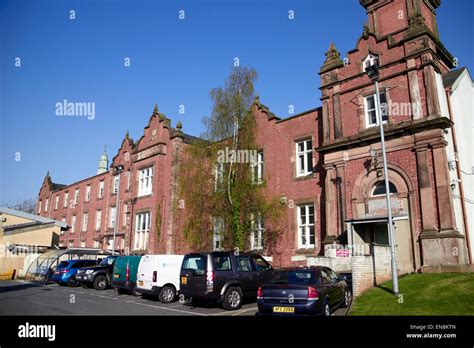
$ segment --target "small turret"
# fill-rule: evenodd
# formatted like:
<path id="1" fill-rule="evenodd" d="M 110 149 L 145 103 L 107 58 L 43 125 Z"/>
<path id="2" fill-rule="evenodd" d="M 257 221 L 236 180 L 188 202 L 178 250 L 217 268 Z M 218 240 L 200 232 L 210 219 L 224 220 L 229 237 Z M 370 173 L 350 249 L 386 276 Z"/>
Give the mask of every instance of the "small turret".
<path id="1" fill-rule="evenodd" d="M 97 174 L 100 174 L 108 171 L 108 157 L 106 153 L 106 146 L 104 146 L 104 151 L 100 158 L 99 163 Z"/>

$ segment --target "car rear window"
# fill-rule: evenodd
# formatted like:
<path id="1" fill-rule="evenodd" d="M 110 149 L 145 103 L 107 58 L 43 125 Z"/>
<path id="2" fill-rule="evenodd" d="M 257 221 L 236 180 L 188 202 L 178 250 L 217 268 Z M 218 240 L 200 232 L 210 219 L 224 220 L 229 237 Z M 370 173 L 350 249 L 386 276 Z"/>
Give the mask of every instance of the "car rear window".
<path id="1" fill-rule="evenodd" d="M 183 269 L 192 270 L 194 270 L 198 275 L 202 275 L 205 273 L 206 269 L 206 259 L 204 255 L 190 255 L 186 256 L 183 262 Z"/>
<path id="2" fill-rule="evenodd" d="M 313 284 L 315 279 L 313 272 L 309 271 L 301 270 L 291 270 L 293 271 L 277 272 L 275 273 L 271 282 L 275 284 L 304 285 Z"/>
<path id="3" fill-rule="evenodd" d="M 61 261 L 57 267 L 58 268 L 67 268 L 69 264 L 69 261 Z"/>

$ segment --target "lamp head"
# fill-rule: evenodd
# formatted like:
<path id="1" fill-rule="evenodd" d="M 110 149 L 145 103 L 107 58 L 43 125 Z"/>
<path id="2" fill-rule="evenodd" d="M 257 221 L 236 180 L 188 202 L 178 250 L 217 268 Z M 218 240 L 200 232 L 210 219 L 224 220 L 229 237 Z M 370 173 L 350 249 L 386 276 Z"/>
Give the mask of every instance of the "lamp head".
<path id="1" fill-rule="evenodd" d="M 369 78 L 374 81 L 378 79 L 379 77 L 379 70 L 376 64 L 372 65 L 371 65 L 366 68 L 366 72 Z"/>

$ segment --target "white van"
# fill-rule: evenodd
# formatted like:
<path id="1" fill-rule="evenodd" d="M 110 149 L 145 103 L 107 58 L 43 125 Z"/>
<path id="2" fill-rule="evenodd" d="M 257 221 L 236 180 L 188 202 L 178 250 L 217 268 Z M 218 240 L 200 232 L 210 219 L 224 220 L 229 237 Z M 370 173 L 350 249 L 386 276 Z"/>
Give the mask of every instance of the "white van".
<path id="1" fill-rule="evenodd" d="M 179 290 L 180 279 L 179 281 L 181 267 L 184 255 L 144 255 L 141 259 L 138 267 L 136 291 L 146 295 L 156 295 L 162 303 L 170 303 L 174 301 Z"/>

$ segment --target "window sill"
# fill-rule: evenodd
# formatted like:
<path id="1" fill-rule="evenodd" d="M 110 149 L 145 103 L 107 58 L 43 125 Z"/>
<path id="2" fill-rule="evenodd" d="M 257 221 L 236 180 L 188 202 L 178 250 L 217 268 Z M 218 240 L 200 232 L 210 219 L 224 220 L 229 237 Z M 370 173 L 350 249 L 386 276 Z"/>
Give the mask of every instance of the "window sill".
<path id="1" fill-rule="evenodd" d="M 311 248 L 301 248 L 294 251 L 295 254 L 302 255 L 311 255 L 316 253 L 316 249 L 313 247 L 309 247 Z"/>
<path id="2" fill-rule="evenodd" d="M 293 177 L 293 181 L 301 181 L 313 179 L 315 178 L 315 174 L 314 172 L 309 174 Z"/>
<path id="3" fill-rule="evenodd" d="M 137 200 L 144 199 L 152 197 L 152 195 L 150 192 L 150 194 L 142 195 L 143 196 L 138 196 L 135 198 L 139 199 Z"/>

